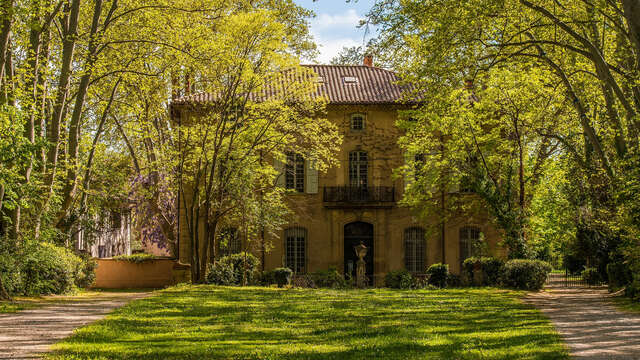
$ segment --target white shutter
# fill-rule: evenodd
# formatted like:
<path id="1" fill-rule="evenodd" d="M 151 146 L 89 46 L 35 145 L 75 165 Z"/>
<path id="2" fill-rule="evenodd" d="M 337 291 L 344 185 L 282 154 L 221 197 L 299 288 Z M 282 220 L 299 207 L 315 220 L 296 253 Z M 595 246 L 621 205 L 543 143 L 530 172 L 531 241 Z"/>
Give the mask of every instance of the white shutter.
<path id="1" fill-rule="evenodd" d="M 274 169 L 276 170 L 277 174 L 276 182 L 276 186 L 285 188 L 285 164 L 276 158 L 274 160 Z"/>
<path id="2" fill-rule="evenodd" d="M 306 177 L 305 181 L 306 193 L 311 194 L 318 194 L 318 172 L 316 168 L 316 160 L 305 160 L 305 171 Z"/>

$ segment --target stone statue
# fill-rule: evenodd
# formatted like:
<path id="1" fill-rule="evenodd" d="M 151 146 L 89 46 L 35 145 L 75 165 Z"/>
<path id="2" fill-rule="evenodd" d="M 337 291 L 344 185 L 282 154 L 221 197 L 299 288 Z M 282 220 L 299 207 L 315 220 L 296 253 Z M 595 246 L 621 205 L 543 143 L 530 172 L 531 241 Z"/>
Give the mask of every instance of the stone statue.
<path id="1" fill-rule="evenodd" d="M 364 258 L 367 254 L 368 248 L 361 242 L 360 244 L 354 247 L 354 249 L 358 258 L 356 270 L 356 286 L 359 288 L 363 288 L 367 285 L 368 281 L 366 274 L 366 270 Z"/>

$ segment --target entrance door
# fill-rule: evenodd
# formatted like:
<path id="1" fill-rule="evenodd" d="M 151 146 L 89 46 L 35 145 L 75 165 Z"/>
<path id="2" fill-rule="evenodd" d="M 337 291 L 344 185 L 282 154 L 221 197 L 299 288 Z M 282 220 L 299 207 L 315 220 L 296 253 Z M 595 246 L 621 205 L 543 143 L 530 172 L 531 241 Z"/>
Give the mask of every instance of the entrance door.
<path id="1" fill-rule="evenodd" d="M 354 249 L 354 247 L 361 243 L 365 245 L 368 249 L 366 256 L 364 258 L 366 269 L 366 275 L 371 285 L 373 282 L 373 272 L 374 274 L 373 255 L 374 251 L 373 242 L 373 225 L 365 222 L 353 222 L 344 226 L 344 266 L 345 276 L 355 277 L 356 273 L 356 266 L 358 259 Z"/>

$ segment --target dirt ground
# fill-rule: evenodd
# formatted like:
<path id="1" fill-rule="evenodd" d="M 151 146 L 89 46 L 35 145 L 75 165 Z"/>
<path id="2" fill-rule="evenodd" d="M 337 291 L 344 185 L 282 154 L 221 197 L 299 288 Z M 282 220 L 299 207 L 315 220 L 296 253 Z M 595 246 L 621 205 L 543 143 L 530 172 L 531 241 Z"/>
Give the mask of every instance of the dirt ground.
<path id="1" fill-rule="evenodd" d="M 91 298 L 74 301 L 55 302 L 14 313 L 0 314 L 0 359 L 36 359 L 48 350 L 51 345 L 72 334 L 73 330 L 92 322 L 101 319 L 107 314 L 133 300 L 149 296 L 149 292 L 113 293 L 108 292 Z"/>
<path id="2" fill-rule="evenodd" d="M 613 359 L 617 360 L 628 359 L 640 359 L 640 314 L 619 311 L 612 303 L 611 296 L 605 288 L 564 288 L 555 286 L 538 293 L 533 293 L 526 297 L 525 301 L 534 305 L 550 318 L 568 346 L 572 357 L 579 359 Z"/>

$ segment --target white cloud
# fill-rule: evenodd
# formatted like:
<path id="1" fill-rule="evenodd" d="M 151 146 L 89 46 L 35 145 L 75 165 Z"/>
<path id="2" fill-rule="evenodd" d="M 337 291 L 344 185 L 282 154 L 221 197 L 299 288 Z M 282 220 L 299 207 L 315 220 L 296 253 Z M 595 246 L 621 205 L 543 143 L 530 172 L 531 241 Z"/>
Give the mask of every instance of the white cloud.
<path id="1" fill-rule="evenodd" d="M 315 40 L 318 45 L 320 53 L 318 57 L 318 63 L 323 64 L 329 64 L 330 60 L 334 58 L 344 47 L 348 47 L 357 46 L 361 45 L 362 41 L 357 41 L 356 39 L 343 37 L 344 38 L 324 38 L 315 34 Z"/>
<path id="2" fill-rule="evenodd" d="M 349 9 L 346 13 L 342 14 L 337 14 L 333 15 L 325 13 L 320 13 L 317 17 L 312 20 L 311 24 L 312 28 L 320 30 L 330 28 L 334 30 L 337 27 L 344 27 L 355 28 L 363 18 L 359 15 L 357 13 L 355 9 Z"/>

